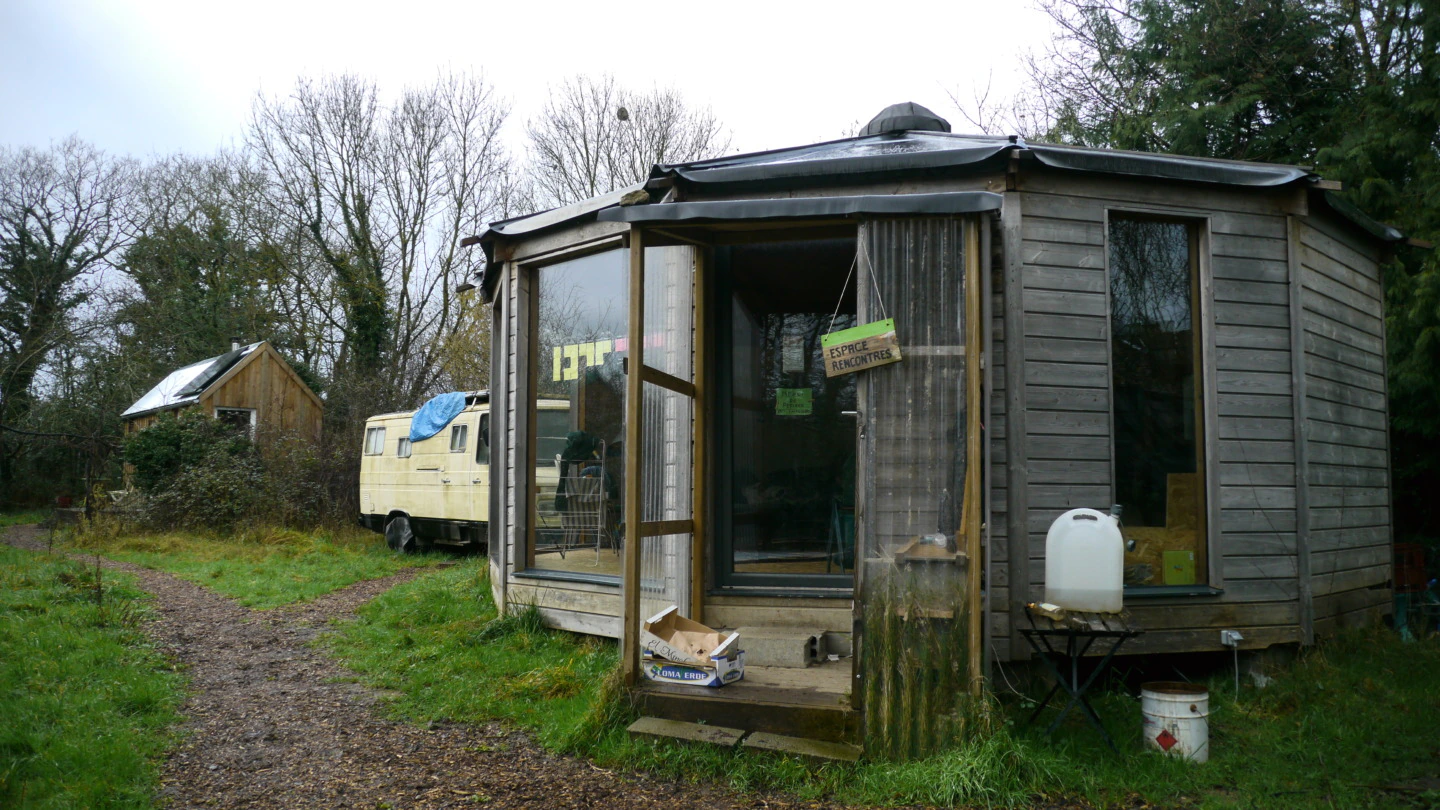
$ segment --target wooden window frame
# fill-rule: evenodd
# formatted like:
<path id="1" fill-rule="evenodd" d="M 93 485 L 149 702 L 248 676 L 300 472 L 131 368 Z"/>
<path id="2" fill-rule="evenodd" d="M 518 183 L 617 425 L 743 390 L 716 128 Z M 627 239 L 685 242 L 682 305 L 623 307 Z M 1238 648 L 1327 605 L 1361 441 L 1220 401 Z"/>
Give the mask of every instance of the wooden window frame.
<path id="1" fill-rule="evenodd" d="M 616 252 L 623 256 L 628 252 L 628 239 L 619 233 L 591 242 L 554 250 L 516 264 L 517 276 L 516 307 L 518 315 L 516 373 L 516 389 L 524 394 L 517 404 L 515 434 L 522 443 L 515 462 L 526 471 L 514 482 L 517 487 L 517 519 L 523 520 L 523 551 L 515 556 L 514 569 L 517 574 L 561 581 L 583 582 L 621 588 L 620 575 L 596 574 L 539 569 L 535 567 L 535 556 L 537 521 L 536 457 L 538 417 L 538 381 L 534 362 L 539 355 L 539 333 L 533 326 L 538 323 L 540 302 L 538 292 L 539 273 L 545 268 L 604 253 Z M 627 308 L 632 305 L 628 290 L 629 264 L 626 260 Z"/>
<path id="2" fill-rule="evenodd" d="M 1220 507 L 1218 465 L 1218 402 L 1216 382 L 1215 324 L 1211 240 L 1213 229 L 1210 215 L 1202 212 L 1146 207 L 1115 206 L 1105 208 L 1102 236 L 1105 280 L 1107 402 L 1110 502 L 1116 503 L 1115 456 L 1114 358 L 1111 286 L 1111 226 L 1116 219 L 1160 222 L 1184 225 L 1188 229 L 1192 275 L 1192 314 L 1198 339 L 1192 339 L 1197 372 L 1196 399 L 1200 415 L 1196 427 L 1201 433 L 1197 446 L 1201 471 L 1202 501 L 1200 511 L 1202 560 L 1196 560 L 1197 577 L 1204 571 L 1206 582 L 1188 586 L 1146 585 L 1124 587 L 1126 598 L 1178 596 L 1218 596 L 1224 593 L 1219 547 Z"/>

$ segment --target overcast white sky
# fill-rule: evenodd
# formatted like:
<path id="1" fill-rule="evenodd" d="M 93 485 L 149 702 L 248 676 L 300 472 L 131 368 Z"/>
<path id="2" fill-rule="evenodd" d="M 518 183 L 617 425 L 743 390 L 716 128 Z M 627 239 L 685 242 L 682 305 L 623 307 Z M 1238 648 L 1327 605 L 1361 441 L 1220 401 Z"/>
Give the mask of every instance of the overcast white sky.
<path id="1" fill-rule="evenodd" d="M 1048 21 L 1027 2 L 784 2 L 555 2 L 519 0 L 504 2 L 248 0 L 0 0 L 0 146 L 44 145 L 75 133 L 109 151 L 143 157 L 180 151 L 203 154 L 240 140 L 256 92 L 288 93 L 296 77 L 350 71 L 375 78 L 389 91 L 431 80 L 442 67 L 482 72 L 512 104 L 511 135 L 518 148 L 522 121 L 543 103 L 547 84 L 572 74 L 610 72 L 625 86 L 674 85 L 694 104 L 708 104 L 733 131 L 736 151 L 760 150 L 836 138 L 892 102 L 916 101 L 949 118 L 957 131 L 968 131 L 945 91 L 983 86 L 991 73 L 997 94 L 1014 90 L 1020 51 L 1038 48 L 1049 32 Z"/>

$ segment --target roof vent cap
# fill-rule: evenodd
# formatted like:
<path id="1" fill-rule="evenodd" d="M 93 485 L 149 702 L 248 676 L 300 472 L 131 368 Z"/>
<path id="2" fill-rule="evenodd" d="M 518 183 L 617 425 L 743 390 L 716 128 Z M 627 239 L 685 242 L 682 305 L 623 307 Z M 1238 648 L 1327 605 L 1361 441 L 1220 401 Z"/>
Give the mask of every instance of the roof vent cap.
<path id="1" fill-rule="evenodd" d="M 922 105 L 912 102 L 889 105 L 877 115 L 861 130 L 860 135 L 865 136 L 899 132 L 909 130 L 929 131 L 951 133 L 950 123 Z"/>

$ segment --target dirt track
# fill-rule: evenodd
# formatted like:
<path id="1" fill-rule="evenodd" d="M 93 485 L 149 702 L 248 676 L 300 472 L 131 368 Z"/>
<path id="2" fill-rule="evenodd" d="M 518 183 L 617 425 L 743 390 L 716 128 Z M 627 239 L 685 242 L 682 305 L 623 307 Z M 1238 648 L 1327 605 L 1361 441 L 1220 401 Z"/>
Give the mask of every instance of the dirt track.
<path id="1" fill-rule="evenodd" d="M 265 611 L 246 608 L 188 581 L 133 565 L 104 561 L 106 567 L 135 574 L 142 588 L 154 595 L 156 616 L 147 631 L 186 672 L 192 689 L 184 707 L 183 740 L 164 765 L 162 797 L 173 808 L 357 808 L 528 807 L 539 808 L 822 807 L 776 799 L 744 798 L 697 786 L 602 770 L 584 761 L 548 755 L 523 734 L 498 727 L 449 724 L 425 728 L 387 719 L 375 710 L 377 691 L 338 680 L 355 677 L 309 643 L 332 621 L 348 619 L 364 602 L 419 573 L 414 569 L 387 578 L 360 583 L 303 605 Z M 15 527 L 4 537 L 11 545 L 43 551 L 43 535 L 34 527 Z"/>

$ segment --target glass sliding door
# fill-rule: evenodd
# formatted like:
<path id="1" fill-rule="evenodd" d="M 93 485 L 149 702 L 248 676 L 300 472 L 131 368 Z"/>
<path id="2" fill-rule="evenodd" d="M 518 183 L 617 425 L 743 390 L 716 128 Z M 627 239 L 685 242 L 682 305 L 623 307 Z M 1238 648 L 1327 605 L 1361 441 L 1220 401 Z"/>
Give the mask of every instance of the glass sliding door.
<path id="1" fill-rule="evenodd" d="M 854 238 L 751 245 L 717 250 L 717 428 L 717 585 L 777 588 L 849 588 L 853 582 L 856 454 L 856 376 L 825 377 L 820 339 L 826 333 L 855 325 L 855 279 L 845 281 L 856 252 Z"/>

